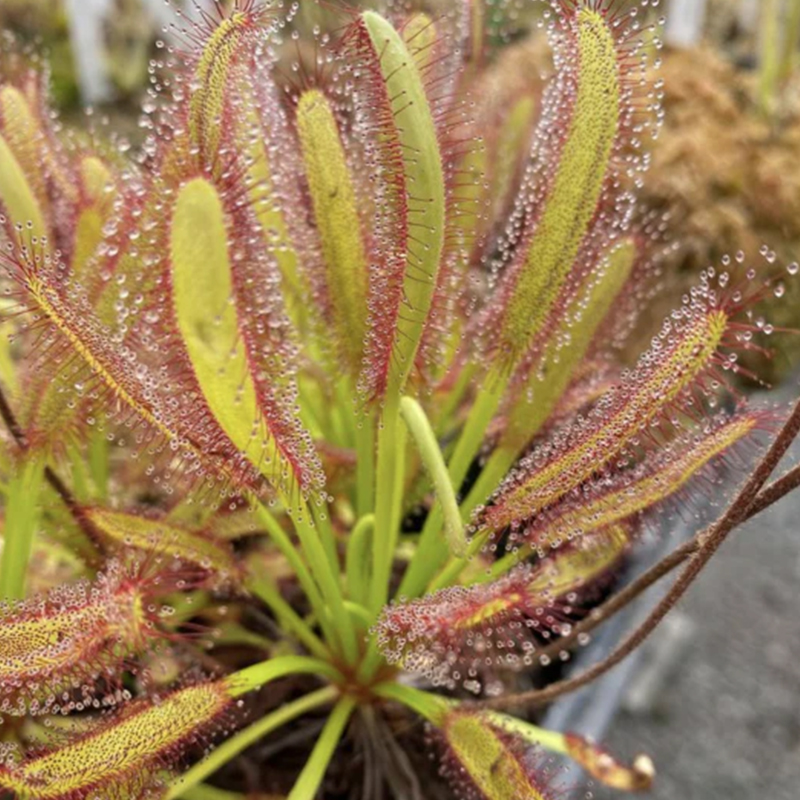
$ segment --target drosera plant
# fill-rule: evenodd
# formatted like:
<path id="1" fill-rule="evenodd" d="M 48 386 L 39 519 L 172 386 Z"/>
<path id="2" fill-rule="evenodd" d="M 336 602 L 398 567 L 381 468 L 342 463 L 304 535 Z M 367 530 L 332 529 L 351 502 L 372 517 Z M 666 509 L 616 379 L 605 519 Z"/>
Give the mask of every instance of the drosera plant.
<path id="1" fill-rule="evenodd" d="M 625 792 L 647 789 L 655 771 L 645 755 L 628 767 L 592 743 L 505 712 L 547 702 L 607 671 L 644 641 L 735 527 L 800 484 L 798 469 L 765 484 L 800 428 L 800 409 L 751 409 L 733 386 L 741 351 L 761 352 L 774 330 L 758 307 L 781 290 L 738 256 L 703 273 L 631 369 L 617 358 L 663 248 L 662 221 L 636 215 L 635 196 L 660 119 L 655 30 L 639 11 L 609 0 L 558 0 L 540 5 L 555 59 L 546 90 L 527 71 L 497 72 L 510 48 L 517 3 L 464 2 L 439 15 L 394 2 L 377 10 L 317 7 L 306 31 L 307 9 L 240 0 L 177 32 L 181 48 L 164 47 L 142 121 L 147 136 L 139 151 L 67 134 L 46 110 L 45 82 L 11 57 L 0 90 L 0 187 L 4 326 L 0 412 L 9 432 L 3 451 L 4 536 L 0 573 L 0 711 L 5 719 L 0 789 L 24 800 L 112 798 L 217 798 L 278 788 L 294 800 L 324 796 L 328 772 L 354 797 L 423 797 L 401 713 L 419 718 L 441 763 L 441 797 L 534 800 L 556 797 L 546 752 L 574 757 L 595 778 Z M 744 472 L 742 484 L 719 518 L 630 585 L 616 592 L 616 579 L 636 539 L 717 480 L 722 463 Z M 566 659 L 600 623 L 678 567 L 683 569 L 662 605 L 606 659 L 578 676 L 544 684 L 543 667 Z M 323 721 L 300 766 L 267 785 L 219 785 L 222 768 L 267 736 L 284 748 L 313 716 Z M 521 692 L 520 672 L 529 672 L 542 688 Z"/>

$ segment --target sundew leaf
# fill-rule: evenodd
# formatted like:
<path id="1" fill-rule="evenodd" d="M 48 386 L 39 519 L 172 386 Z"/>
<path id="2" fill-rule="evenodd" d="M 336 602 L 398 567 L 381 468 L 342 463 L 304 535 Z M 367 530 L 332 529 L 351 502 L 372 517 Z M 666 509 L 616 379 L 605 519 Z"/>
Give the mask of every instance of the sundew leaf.
<path id="1" fill-rule="evenodd" d="M 501 288 L 503 308 L 497 346 L 501 359 L 514 363 L 539 331 L 567 278 L 602 197 L 611 155 L 620 130 L 623 100 L 617 42 L 603 13 L 581 5 L 569 16 L 567 53 L 562 54 L 565 76 L 575 83 L 567 95 L 571 114 L 555 164 L 555 172 L 534 231 L 525 252 L 525 261 Z"/>
<path id="2" fill-rule="evenodd" d="M 706 429 L 681 437 L 634 469 L 596 486 L 588 485 L 580 503 L 567 501 L 555 507 L 552 511 L 537 518 L 523 531 L 512 534 L 513 541 L 519 539 L 536 548 L 555 548 L 567 542 L 656 507 L 683 490 L 712 464 L 722 459 L 763 425 L 763 415 L 745 411 L 732 417 L 712 420 Z"/>
<path id="3" fill-rule="evenodd" d="M 113 212 L 113 190 L 115 186 L 115 177 L 107 166 L 97 157 L 91 156 L 82 159 L 79 170 L 80 176 L 81 199 L 75 224 L 70 270 L 72 278 L 78 285 L 89 288 L 92 281 L 92 259 L 105 237 L 104 228 Z"/>
<path id="4" fill-rule="evenodd" d="M 20 420 L 26 429 L 29 439 L 34 446 L 56 447 L 84 426 L 87 419 L 95 421 L 95 410 L 81 398 L 74 385 L 82 380 L 54 380 L 54 363 L 50 361 L 47 368 L 28 373 L 20 410 Z M 76 290 L 87 293 L 97 282 L 98 251 L 105 238 L 104 227 L 113 214 L 114 203 L 111 190 L 115 184 L 115 179 L 111 172 L 99 158 L 91 156 L 83 159 L 80 165 L 80 200 L 74 209 L 75 221 L 69 268 L 69 280 Z"/>
<path id="5" fill-rule="evenodd" d="M 491 714 L 455 709 L 446 714 L 438 730 L 444 749 L 442 772 L 466 797 L 484 800 L 546 800 L 552 796 L 531 762 L 529 747 L 520 737 L 493 722 Z"/>
<path id="6" fill-rule="evenodd" d="M 396 320 L 392 338 L 391 353 L 383 363 L 370 366 L 380 374 L 374 382 L 396 395 L 401 392 L 411 372 L 433 299 L 444 245 L 446 195 L 444 173 L 436 128 L 422 79 L 413 58 L 401 36 L 387 20 L 375 12 L 363 12 L 355 25 L 367 34 L 374 69 L 378 68 L 391 104 L 393 124 L 384 134 L 398 141 L 403 160 L 405 182 L 402 213 L 406 216 L 409 234 L 403 276 L 393 301 L 394 308 L 385 310 Z M 362 54 L 366 44 L 362 40 Z M 381 312 L 373 308 L 373 314 Z"/>
<path id="7" fill-rule="evenodd" d="M 549 27 L 555 56 L 556 75 L 545 92 L 540 120 L 533 139 L 528 170 L 492 262 L 498 281 L 491 297 L 473 326 L 474 334 L 482 337 L 482 348 L 501 383 L 527 353 L 554 316 L 562 295 L 584 279 L 591 262 L 578 258 L 591 239 L 601 240 L 601 248 L 629 228 L 633 193 L 625 191 L 649 163 L 641 151 L 643 135 L 658 125 L 647 69 L 648 62 L 639 24 L 634 19 L 622 26 L 609 8 L 593 3 L 553 3 L 554 20 Z"/>
<path id="8" fill-rule="evenodd" d="M 30 235 L 40 238 L 48 233 L 44 220 L 45 180 L 41 161 L 40 144 L 41 134 L 25 98 L 19 90 L 11 86 L 3 86 L 0 90 L 0 188 L 0 197 L 11 227 L 31 223 Z"/>
<path id="9" fill-rule="evenodd" d="M 11 791 L 21 800 L 91 800 L 100 796 L 112 800 L 158 797 L 162 785 L 160 771 L 175 762 L 194 745 L 201 743 L 218 728 L 225 728 L 235 702 L 224 681 L 202 683 L 179 689 L 159 698 L 147 698 L 130 703 L 116 715 L 65 745 L 25 759 L 19 763 L 0 767 L 0 788 Z"/>
<path id="10" fill-rule="evenodd" d="M 355 191 L 333 108 L 320 90 L 309 90 L 299 97 L 296 115 L 298 134 L 305 164 L 309 190 L 320 238 L 327 276 L 328 292 L 332 306 L 333 326 L 342 360 L 348 365 L 352 375 L 357 377 L 362 367 L 367 311 L 367 255 L 362 232 Z"/>
<path id="11" fill-rule="evenodd" d="M 11 85 L 0 86 L 0 133 L 23 173 L 29 189 L 35 200 L 42 219 L 42 226 L 37 219 L 13 220 L 21 224 L 33 223 L 29 234 L 37 237 L 48 236 L 50 247 L 58 248 L 67 259 L 71 250 L 72 219 L 71 212 L 79 202 L 78 178 L 68 157 L 63 151 L 39 100 L 39 93 L 45 90 L 44 80 L 27 80 L 22 88 Z M 8 191 L 16 191 L 12 185 Z"/>
<path id="12" fill-rule="evenodd" d="M 436 286 L 416 358 L 416 373 L 422 384 L 434 385 L 442 379 L 445 370 L 458 351 L 463 330 L 461 314 L 469 283 L 465 278 L 465 272 L 485 205 L 487 154 L 484 143 L 473 126 L 472 100 L 462 82 L 468 78 L 464 65 L 468 23 L 468 9 L 463 4 L 454 4 L 452 9 L 433 18 L 423 13 L 411 14 L 399 29 L 421 77 L 436 128 L 445 184 L 444 243 L 436 280 Z"/>
<path id="13" fill-rule="evenodd" d="M 237 81 L 243 94 L 241 114 L 250 121 L 250 127 L 237 137 L 245 139 L 248 182 L 248 193 L 252 202 L 254 213 L 261 227 L 266 245 L 275 258 L 282 277 L 282 287 L 288 311 L 296 327 L 302 331 L 307 326 L 308 310 L 304 305 L 308 294 L 308 268 L 300 269 L 305 264 L 310 265 L 312 261 L 307 248 L 303 252 L 304 260 L 300 256 L 299 242 L 309 238 L 305 215 L 295 213 L 302 205 L 299 195 L 295 190 L 296 176 L 299 172 L 299 159 L 294 152 L 285 152 L 286 148 L 278 149 L 279 143 L 289 140 L 288 122 L 281 108 L 276 89 L 269 77 L 258 71 L 259 81 L 251 96 L 246 90 L 244 80 Z"/>
<path id="14" fill-rule="evenodd" d="M 378 641 L 387 660 L 402 665 L 404 669 L 421 674 L 435 683 L 451 686 L 476 680 L 480 670 L 488 665 L 515 668 L 532 663 L 541 645 L 569 630 L 569 616 L 573 612 L 577 594 L 607 574 L 629 549 L 630 531 L 618 524 L 561 550 L 534 565 L 521 565 L 496 580 L 468 587 L 458 586 L 440 590 L 417 600 L 395 603 L 384 610 L 376 627 Z"/>
<path id="15" fill-rule="evenodd" d="M 161 638 L 156 626 L 159 614 L 149 610 L 153 599 L 153 589 L 146 576 L 112 561 L 94 581 L 59 586 L 46 594 L 0 608 L 0 713 L 17 715 L 51 713 L 70 710 L 77 700 L 61 693 L 80 687 L 80 698 L 84 701 L 95 680 L 119 678 L 127 658 L 144 652 Z"/>
<path id="16" fill-rule="evenodd" d="M 23 230 L 29 231 L 28 236 L 34 236 L 39 239 L 46 234 L 46 228 L 39 205 L 18 162 L 4 137 L 0 134 L 0 195 L 0 199 L 11 235 L 18 236 L 15 229 L 18 225 Z"/>
<path id="17" fill-rule="evenodd" d="M 509 477 L 494 499 L 494 504 L 481 513 L 477 524 L 484 530 L 496 532 L 507 526 L 520 523 L 557 501 L 621 453 L 636 437 L 669 409 L 712 365 L 729 329 L 730 321 L 726 308 L 720 305 L 707 283 L 666 323 L 660 337 L 640 360 L 639 365 L 618 387 L 607 394 L 585 419 L 580 419 L 557 437 L 544 452 L 536 452 L 522 462 L 519 469 Z"/>
<path id="18" fill-rule="evenodd" d="M 174 309 L 178 327 L 196 378 L 214 417 L 231 442 L 268 481 L 282 492 L 288 494 L 294 486 L 307 483 L 294 456 L 271 428 L 272 415 L 265 405 L 253 374 L 258 367 L 245 347 L 235 295 L 224 207 L 216 190 L 206 179 L 198 178 L 184 185 L 178 194 L 171 223 L 170 242 Z"/>
<path id="19" fill-rule="evenodd" d="M 264 15 L 264 8 L 252 7 L 248 10 L 237 8 L 228 16 L 223 18 L 204 44 L 193 75 L 193 90 L 189 103 L 188 126 L 192 144 L 199 148 L 202 160 L 208 166 L 214 165 L 218 170 L 224 166 L 219 157 L 227 99 L 231 84 L 230 77 L 238 59 L 242 54 L 244 40 L 258 28 Z"/>
<path id="20" fill-rule="evenodd" d="M 632 238 L 614 244 L 590 276 L 571 304 L 561 312 L 559 325 L 550 332 L 535 365 L 527 368 L 528 377 L 516 391 L 516 400 L 510 410 L 500 447 L 512 451 L 515 455 L 521 451 L 545 423 L 566 389 L 576 369 L 586 354 L 600 325 L 606 317 L 630 276 L 637 257 L 637 244 Z"/>
<path id="21" fill-rule="evenodd" d="M 226 542 L 204 532 L 194 531 L 159 518 L 129 513 L 98 507 L 87 507 L 79 509 L 79 514 L 87 519 L 100 538 L 112 544 L 119 553 L 132 549 L 148 553 L 153 559 L 167 562 L 174 560 L 189 565 L 214 576 L 215 580 L 223 584 L 236 579 L 240 572 L 232 550 Z"/>
<path id="22" fill-rule="evenodd" d="M 65 273 L 63 265 L 49 254 L 35 259 L 24 249 L 16 257 L 0 256 L 8 277 L 18 285 L 20 303 L 35 317 L 39 347 L 47 346 L 47 368 L 53 382 L 60 382 L 79 405 L 85 397 L 94 408 L 107 410 L 111 422 L 124 422 L 127 429 L 135 429 L 135 445 L 155 461 L 166 455 L 174 470 L 178 468 L 189 478 L 225 482 L 225 487 L 253 485 L 253 476 L 245 471 L 236 458 L 222 457 L 225 437 L 218 425 L 210 424 L 197 397 L 179 395 L 176 403 L 175 390 L 187 388 L 185 379 L 176 380 L 167 370 L 160 370 L 157 379 L 152 365 L 142 360 L 143 354 L 126 345 L 120 334 L 100 321 L 82 293 L 73 291 L 63 280 Z M 169 349 L 159 355 L 168 362 L 173 351 Z M 57 401 L 52 409 L 58 414 L 63 408 Z M 46 391 L 43 398 L 55 398 L 57 393 Z M 41 419 L 34 407 L 30 413 Z M 189 402 L 193 413 L 186 413 Z"/>
<path id="23" fill-rule="evenodd" d="M 306 248 L 297 245 L 310 236 L 304 226 L 305 213 L 295 185 L 299 184 L 299 159 L 291 146 L 292 134 L 274 82 L 272 59 L 267 46 L 270 30 L 265 7 L 253 4 L 246 7 L 240 4 L 218 22 L 202 39 L 186 90 L 192 94 L 188 103 L 188 148 L 201 171 L 222 182 L 229 181 L 232 173 L 239 171 L 267 247 L 274 256 L 282 276 L 282 287 L 290 315 L 297 325 L 305 325 L 307 309 L 302 306 L 306 299 L 309 267 L 301 263 L 300 250 L 305 263 L 311 260 Z"/>

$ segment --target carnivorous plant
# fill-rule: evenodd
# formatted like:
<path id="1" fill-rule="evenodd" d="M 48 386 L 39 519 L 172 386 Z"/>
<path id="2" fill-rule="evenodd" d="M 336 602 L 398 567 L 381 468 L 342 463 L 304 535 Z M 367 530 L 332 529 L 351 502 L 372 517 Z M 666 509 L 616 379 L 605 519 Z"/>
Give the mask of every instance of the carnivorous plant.
<path id="1" fill-rule="evenodd" d="M 0 712 L 4 721 L 0 791 L 25 800 L 236 798 L 230 790 L 288 793 L 290 800 L 324 797 L 432 797 L 420 787 L 418 751 L 428 742 L 442 773 L 440 796 L 498 800 L 554 798 L 548 752 L 573 757 L 597 779 L 623 791 L 649 787 L 654 767 L 644 755 L 627 767 L 586 739 L 534 726 L 524 712 L 592 679 L 633 651 L 681 596 L 731 529 L 799 483 L 796 471 L 762 489 L 800 425 L 800 411 L 752 409 L 732 386 L 742 352 L 761 352 L 773 331 L 760 306 L 782 286 L 736 258 L 705 271 L 631 367 L 622 367 L 620 350 L 649 294 L 666 241 L 663 221 L 638 212 L 635 199 L 661 117 L 653 2 L 557 0 L 538 5 L 554 53 L 551 77 L 543 87 L 530 46 L 513 34 L 528 2 L 463 0 L 426 9 L 398 0 L 376 8 L 239 0 L 173 32 L 152 69 L 139 147 L 100 133 L 69 134 L 48 109 L 46 81 L 18 55 L 4 53 L 0 103 L 2 337 L 0 411 L 8 431 L 0 461 L 4 509 L 0 588 Z M 616 588 L 629 552 L 653 521 L 692 499 L 723 465 L 746 465 L 740 488 L 720 518 L 632 584 Z M 607 617 L 678 566 L 683 570 L 664 602 L 613 654 L 584 673 L 559 680 L 555 669 Z M 243 750 L 272 741 L 276 781 L 244 780 L 233 768 Z M 308 743 L 304 762 L 275 757 L 298 742 Z"/>

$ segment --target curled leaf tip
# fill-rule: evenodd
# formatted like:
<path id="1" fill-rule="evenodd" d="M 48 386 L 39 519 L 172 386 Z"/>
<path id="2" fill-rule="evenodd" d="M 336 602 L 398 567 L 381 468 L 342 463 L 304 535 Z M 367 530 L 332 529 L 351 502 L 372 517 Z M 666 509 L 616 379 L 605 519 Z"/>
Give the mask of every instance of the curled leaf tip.
<path id="1" fill-rule="evenodd" d="M 632 792 L 645 792 L 652 788 L 656 773 L 653 763 L 649 756 L 642 754 L 638 755 L 630 767 L 621 763 L 607 751 L 593 743 L 589 739 L 573 733 L 566 733 L 565 738 L 567 753 L 594 777 L 605 785 L 621 791 Z"/>

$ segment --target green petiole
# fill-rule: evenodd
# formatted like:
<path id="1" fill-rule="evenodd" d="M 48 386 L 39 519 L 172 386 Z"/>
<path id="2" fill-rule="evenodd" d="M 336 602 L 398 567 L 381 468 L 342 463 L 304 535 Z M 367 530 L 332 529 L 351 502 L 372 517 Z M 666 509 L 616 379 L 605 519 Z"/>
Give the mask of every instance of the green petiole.
<path id="1" fill-rule="evenodd" d="M 188 800 L 190 795 L 184 793 L 198 785 L 244 750 L 270 733 L 306 713 L 335 701 L 339 694 L 337 688 L 330 686 L 304 696 L 279 708 L 220 744 L 202 761 L 195 765 L 173 784 L 164 796 L 164 800 L 176 800 L 184 796 Z"/>
<path id="2" fill-rule="evenodd" d="M 41 512 L 39 500 L 44 481 L 45 460 L 40 454 L 25 453 L 14 476 L 9 483 L 7 504 L 5 518 L 3 547 L 0 562 L 0 600 L 19 600 L 24 598 L 28 567 Z"/>
<path id="3" fill-rule="evenodd" d="M 286 800 L 313 800 L 317 795 L 318 790 L 328 766 L 357 702 L 352 697 L 342 697 L 330 715 L 314 748 L 299 777 Z"/>
<path id="4" fill-rule="evenodd" d="M 457 499 L 437 440 L 423 409 L 417 401 L 409 397 L 404 397 L 401 401 L 400 408 L 402 416 L 416 443 L 420 455 L 433 483 L 442 511 L 444 519 L 446 536 L 451 553 L 458 557 L 466 555 L 466 541 Z"/>

